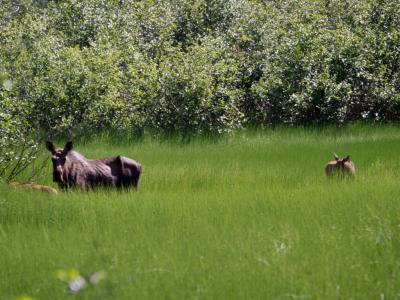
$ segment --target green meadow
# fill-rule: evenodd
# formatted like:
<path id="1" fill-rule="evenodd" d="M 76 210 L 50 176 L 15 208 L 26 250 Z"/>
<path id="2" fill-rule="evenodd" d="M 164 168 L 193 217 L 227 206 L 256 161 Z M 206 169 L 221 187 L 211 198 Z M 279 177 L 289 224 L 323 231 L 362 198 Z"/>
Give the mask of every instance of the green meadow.
<path id="1" fill-rule="evenodd" d="M 0 299 L 265 299 L 400 299 L 400 126 L 353 125 L 348 127 L 319 129 L 287 128 L 242 131 L 218 138 L 198 138 L 183 142 L 176 137 L 164 138 L 145 137 L 141 140 L 104 135 L 89 141 L 76 142 L 74 148 L 89 159 L 120 154 L 139 160 L 144 169 L 138 191 L 119 191 L 106 190 L 61 192 L 58 196 L 0 184 Z M 327 180 L 324 171 L 325 164 L 333 158 L 333 151 L 340 156 L 351 155 L 356 167 L 356 180 Z M 72 294 L 67 285 L 78 273 L 87 281 L 86 287 Z M 50 157 L 41 183 L 52 185 Z M 88 283 L 92 273 L 103 275 L 97 284 Z"/>

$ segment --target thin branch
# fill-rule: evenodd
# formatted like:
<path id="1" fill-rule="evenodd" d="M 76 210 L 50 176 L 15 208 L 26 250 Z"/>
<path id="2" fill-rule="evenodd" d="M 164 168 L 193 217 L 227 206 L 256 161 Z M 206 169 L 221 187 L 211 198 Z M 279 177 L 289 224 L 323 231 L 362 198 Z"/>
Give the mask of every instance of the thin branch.
<path id="1" fill-rule="evenodd" d="M 8 182 L 15 178 L 14 173 L 18 168 L 21 163 L 24 152 L 25 154 L 26 148 L 26 140 L 24 140 L 24 143 L 21 148 L 20 154 L 16 163 L 14 167 L 10 173 L 7 177 L 6 181 Z"/>

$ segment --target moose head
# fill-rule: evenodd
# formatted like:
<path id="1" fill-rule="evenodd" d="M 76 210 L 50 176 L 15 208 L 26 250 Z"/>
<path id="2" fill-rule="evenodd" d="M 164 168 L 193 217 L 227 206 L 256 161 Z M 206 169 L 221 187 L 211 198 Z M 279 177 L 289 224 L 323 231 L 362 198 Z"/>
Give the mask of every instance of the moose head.
<path id="1" fill-rule="evenodd" d="M 61 148 L 56 148 L 52 142 L 51 141 L 47 141 L 46 146 L 48 150 L 52 153 L 53 173 L 53 180 L 54 182 L 58 182 L 60 184 L 65 184 L 64 169 L 67 154 L 71 151 L 73 147 L 73 143 L 71 141 L 67 143 L 63 149 Z"/>
<path id="2" fill-rule="evenodd" d="M 336 166 L 339 168 L 340 168 L 344 169 L 345 167 L 346 162 L 352 161 L 351 160 L 349 155 L 345 156 L 347 157 L 341 158 L 335 153 L 334 154 L 334 158 L 336 162 Z"/>

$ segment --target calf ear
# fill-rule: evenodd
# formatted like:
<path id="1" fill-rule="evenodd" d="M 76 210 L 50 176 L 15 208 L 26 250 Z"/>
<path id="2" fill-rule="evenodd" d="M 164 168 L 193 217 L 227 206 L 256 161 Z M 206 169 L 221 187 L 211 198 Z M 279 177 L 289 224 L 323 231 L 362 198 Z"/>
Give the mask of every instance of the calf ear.
<path id="1" fill-rule="evenodd" d="M 335 152 L 334 154 L 334 158 L 337 162 L 339 159 L 339 158 L 337 154 Z"/>
<path id="2" fill-rule="evenodd" d="M 349 155 L 347 156 L 342 160 L 345 162 L 350 160 L 350 156 Z"/>
<path id="3" fill-rule="evenodd" d="M 54 144 L 50 141 L 47 141 L 46 144 L 46 148 L 52 153 L 56 152 L 55 151 L 55 147 Z"/>
<path id="4" fill-rule="evenodd" d="M 73 145 L 72 141 L 68 141 L 70 142 L 67 142 L 64 148 L 64 153 L 67 153 L 72 150 L 73 146 Z"/>

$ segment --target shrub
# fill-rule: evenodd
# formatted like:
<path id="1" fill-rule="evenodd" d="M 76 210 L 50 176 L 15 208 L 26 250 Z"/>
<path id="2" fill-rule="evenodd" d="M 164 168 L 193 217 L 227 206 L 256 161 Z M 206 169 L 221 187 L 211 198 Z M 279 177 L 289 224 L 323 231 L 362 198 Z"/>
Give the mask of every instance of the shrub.
<path id="1" fill-rule="evenodd" d="M 399 66 L 400 56 L 400 4 L 396 1 L 383 0 L 291 1 L 230 0 L 226 1 L 193 0 L 143 1 L 128 0 L 99 1 L 95 0 L 37 1 L 20 0 L 8 2 L 1 7 L 0 54 L 3 70 L 12 78 L 18 92 L 13 97 L 31 109 L 26 119 L 31 126 L 49 132 L 67 132 L 72 130 L 80 134 L 108 129 L 144 131 L 149 128 L 162 132 L 178 131 L 183 134 L 189 133 L 224 132 L 247 125 L 344 123 L 355 120 L 398 121 L 400 117 Z"/>
<path id="2" fill-rule="evenodd" d="M 31 128 L 27 121 L 28 109 L 24 104 L 19 101 L 13 88 L 12 81 L 6 78 L 3 74 L 0 78 L 0 179 L 8 181 L 12 180 L 22 173 L 36 158 L 39 151 L 38 145 L 32 137 Z"/>

